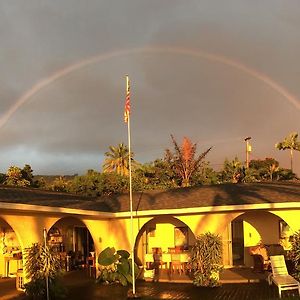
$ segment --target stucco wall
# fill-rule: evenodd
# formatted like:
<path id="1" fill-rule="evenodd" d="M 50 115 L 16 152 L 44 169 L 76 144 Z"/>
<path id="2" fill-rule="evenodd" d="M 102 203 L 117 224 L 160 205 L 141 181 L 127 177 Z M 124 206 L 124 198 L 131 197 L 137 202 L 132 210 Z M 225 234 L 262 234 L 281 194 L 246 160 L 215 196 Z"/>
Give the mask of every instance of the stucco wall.
<path id="1" fill-rule="evenodd" d="M 159 245 L 166 249 L 170 245 L 174 245 L 174 227 L 184 224 L 190 229 L 192 234 L 196 236 L 209 231 L 220 234 L 224 242 L 224 262 L 229 262 L 230 258 L 230 225 L 231 221 L 237 218 L 241 218 L 251 226 L 245 226 L 245 245 L 249 246 L 256 243 L 259 235 L 265 244 L 279 243 L 279 227 L 278 223 L 280 219 L 284 220 L 291 226 L 294 231 L 300 230 L 300 209 L 289 209 L 281 208 L 279 209 L 271 209 L 270 213 L 261 210 L 247 211 L 236 211 L 220 212 L 215 209 L 204 213 L 190 213 L 184 214 L 184 210 L 181 211 L 180 215 L 170 214 L 163 216 L 155 216 L 155 212 L 150 216 L 134 217 L 133 222 L 133 230 L 134 242 L 139 241 L 142 247 L 135 245 L 140 257 L 140 255 L 146 251 L 144 247 L 146 226 L 151 226 L 151 222 L 157 223 L 157 236 L 150 241 L 150 247 L 155 247 Z M 43 228 L 49 229 L 62 218 L 68 217 L 72 217 L 78 220 L 80 224 L 84 224 L 90 232 L 94 241 L 96 253 L 99 254 L 100 251 L 109 246 L 118 249 L 125 249 L 131 252 L 131 222 L 130 217 L 114 218 L 108 218 L 85 215 L 77 215 L 59 212 L 57 213 L 4 210 L 0 212 L 0 218 L 9 224 L 14 231 L 17 239 L 22 249 L 29 246 L 35 242 L 43 242 Z"/>

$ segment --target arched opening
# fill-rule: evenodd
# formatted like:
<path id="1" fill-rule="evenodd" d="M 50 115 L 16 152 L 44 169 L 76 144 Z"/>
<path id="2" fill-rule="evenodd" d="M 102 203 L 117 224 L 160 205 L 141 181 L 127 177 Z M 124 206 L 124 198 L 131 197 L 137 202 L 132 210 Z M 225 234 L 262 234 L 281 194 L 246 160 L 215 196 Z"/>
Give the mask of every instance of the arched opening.
<path id="1" fill-rule="evenodd" d="M 0 218 L 0 278 L 5 277 L 16 277 L 17 271 L 22 268 L 22 248 L 20 243 L 14 230 L 4 219 Z"/>
<path id="2" fill-rule="evenodd" d="M 174 253 L 179 254 L 186 258 L 191 248 L 195 242 L 195 236 L 189 227 L 183 222 L 171 216 L 159 216 L 153 218 L 144 225 L 139 232 L 135 244 L 135 250 L 136 260 L 140 265 L 147 266 L 147 263 L 151 262 L 153 258 L 153 252 L 157 250 L 162 254 L 162 261 L 169 267 L 171 260 L 171 254 Z"/>
<path id="3" fill-rule="evenodd" d="M 230 222 L 225 230 L 224 257 L 224 265 L 231 266 L 242 266 L 253 267 L 254 261 L 253 255 L 260 249 L 262 255 L 266 258 L 272 255 L 283 254 L 290 249 L 290 245 L 289 240 L 292 233 L 288 224 L 282 219 L 276 215 L 267 211 L 250 211 L 242 214 Z"/>
<path id="4" fill-rule="evenodd" d="M 68 271 L 74 269 L 78 269 L 87 267 L 89 265 L 95 265 L 95 251 L 94 242 L 92 237 L 88 229 L 84 223 L 79 219 L 72 217 L 67 217 L 59 220 L 50 228 L 47 234 L 47 241 L 48 245 L 54 249 L 60 255 L 62 262 L 62 266 Z"/>

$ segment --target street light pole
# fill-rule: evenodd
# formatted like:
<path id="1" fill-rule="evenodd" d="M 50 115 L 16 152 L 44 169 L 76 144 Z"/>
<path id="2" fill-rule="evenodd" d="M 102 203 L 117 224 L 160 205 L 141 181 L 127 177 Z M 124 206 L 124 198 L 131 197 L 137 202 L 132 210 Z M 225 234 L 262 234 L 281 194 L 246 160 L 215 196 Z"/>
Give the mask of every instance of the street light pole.
<path id="1" fill-rule="evenodd" d="M 248 170 L 249 166 L 249 153 L 250 153 L 252 149 L 251 150 L 251 145 L 249 144 L 249 140 L 251 140 L 251 137 L 247 137 L 244 139 L 246 143 L 246 167 Z"/>

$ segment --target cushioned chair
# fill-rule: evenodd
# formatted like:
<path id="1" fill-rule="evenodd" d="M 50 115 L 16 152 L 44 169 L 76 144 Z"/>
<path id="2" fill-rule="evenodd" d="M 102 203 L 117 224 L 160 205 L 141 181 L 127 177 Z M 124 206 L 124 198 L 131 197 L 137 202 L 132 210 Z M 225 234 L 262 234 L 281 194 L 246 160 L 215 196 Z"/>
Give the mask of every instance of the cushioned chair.
<path id="1" fill-rule="evenodd" d="M 254 246 L 249 248 L 249 252 L 250 254 L 253 258 L 253 269 L 254 271 L 263 272 L 266 270 L 268 270 L 270 266 L 270 262 L 269 257 L 267 250 L 264 245 L 260 244 L 261 245 Z"/>

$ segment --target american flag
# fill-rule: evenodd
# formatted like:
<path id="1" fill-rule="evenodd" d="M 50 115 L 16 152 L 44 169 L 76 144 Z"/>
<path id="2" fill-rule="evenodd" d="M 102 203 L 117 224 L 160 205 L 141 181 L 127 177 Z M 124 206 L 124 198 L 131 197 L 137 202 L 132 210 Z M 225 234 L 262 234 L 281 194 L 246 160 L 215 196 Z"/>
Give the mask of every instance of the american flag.
<path id="1" fill-rule="evenodd" d="M 127 123 L 129 119 L 130 111 L 130 84 L 128 76 L 126 76 L 126 96 L 125 103 L 124 118 L 124 122 Z"/>

